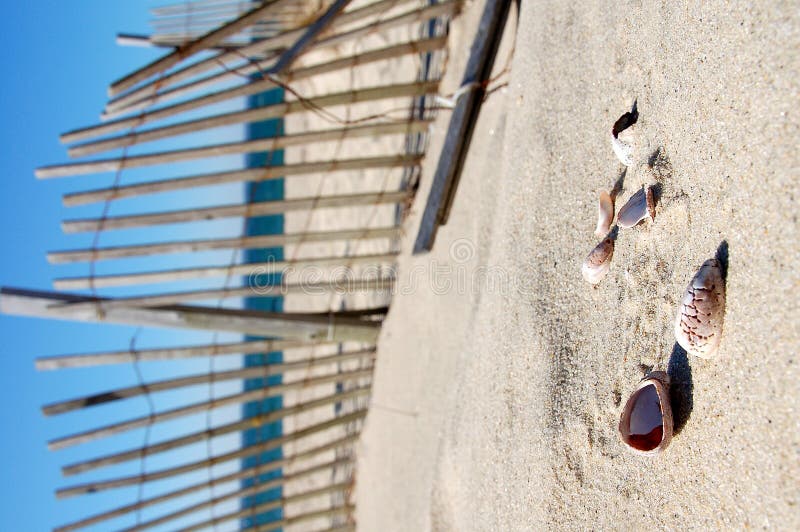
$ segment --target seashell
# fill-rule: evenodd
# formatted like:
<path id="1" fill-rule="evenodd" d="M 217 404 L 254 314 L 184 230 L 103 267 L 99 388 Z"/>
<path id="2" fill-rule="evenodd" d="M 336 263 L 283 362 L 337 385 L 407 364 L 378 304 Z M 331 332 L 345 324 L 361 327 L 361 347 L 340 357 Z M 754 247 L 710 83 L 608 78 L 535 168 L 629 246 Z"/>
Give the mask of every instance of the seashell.
<path id="1" fill-rule="evenodd" d="M 630 228 L 635 226 L 647 217 L 654 221 L 655 217 L 655 203 L 652 187 L 643 187 L 632 196 L 620 210 L 617 217 L 617 224 L 621 227 L 626 228 Z"/>
<path id="2" fill-rule="evenodd" d="M 600 242 L 587 256 L 582 266 L 582 274 L 585 280 L 592 284 L 598 284 L 606 275 L 610 269 L 610 265 L 614 250 L 614 241 L 611 237 L 607 237 Z"/>
<path id="3" fill-rule="evenodd" d="M 726 296 L 726 286 L 720 262 L 715 258 L 704 262 L 689 284 L 679 306 L 675 323 L 675 336 L 679 345 L 689 353 L 702 358 L 711 358 L 715 355 L 721 340 L 724 319 Z"/>
<path id="4" fill-rule="evenodd" d="M 620 438 L 627 448 L 636 454 L 648 456 L 658 454 L 668 446 L 672 438 L 673 428 L 673 420 L 669 392 L 670 377 L 664 372 L 660 371 L 654 371 L 645 376 L 639 383 L 627 401 L 622 411 L 618 428 Z"/>
<path id="5" fill-rule="evenodd" d="M 612 128 L 611 141 L 613 151 L 622 164 L 629 167 L 633 165 L 636 151 L 636 130 L 634 126 L 638 119 L 638 112 L 634 110 L 633 112 L 627 112 L 620 117 L 614 124 Z"/>
<path id="6" fill-rule="evenodd" d="M 609 231 L 614 218 L 614 201 L 611 195 L 605 191 L 601 191 L 599 195 L 598 208 L 598 219 L 595 234 L 598 236 L 603 236 L 607 235 Z"/>

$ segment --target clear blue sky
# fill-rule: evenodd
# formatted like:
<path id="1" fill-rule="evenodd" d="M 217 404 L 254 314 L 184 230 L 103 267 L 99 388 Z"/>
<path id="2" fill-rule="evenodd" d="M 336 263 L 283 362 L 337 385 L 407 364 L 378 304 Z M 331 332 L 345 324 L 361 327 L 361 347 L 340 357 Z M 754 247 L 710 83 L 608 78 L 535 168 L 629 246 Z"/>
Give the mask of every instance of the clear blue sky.
<path id="1" fill-rule="evenodd" d="M 110 185 L 111 174 L 37 181 L 32 174 L 36 166 L 67 161 L 65 149 L 57 142 L 59 133 L 96 122 L 105 100 L 108 83 L 151 59 L 160 52 L 138 48 L 119 48 L 114 41 L 116 32 L 147 33 L 147 8 L 165 3 L 117 0 L 41 1 L 6 2 L 0 19 L 4 81 L 0 86 L 2 160 L 2 192 L 0 198 L 0 241 L 3 257 L 0 263 L 0 285 L 50 289 L 53 277 L 87 274 L 86 265 L 52 266 L 45 261 L 46 251 L 89 246 L 92 235 L 63 235 L 58 224 L 65 218 L 99 214 L 99 205 L 86 210 L 65 209 L 61 204 L 62 193 Z M 58 502 L 52 492 L 59 486 L 138 471 L 138 464 L 69 479 L 60 478 L 61 465 L 100 453 L 141 445 L 141 432 L 132 433 L 128 439 L 54 453 L 46 451 L 46 440 L 114 420 L 146 413 L 144 402 L 129 401 L 130 405 L 46 419 L 39 413 L 41 404 L 136 383 L 131 366 L 36 373 L 33 361 L 38 356 L 126 348 L 132 328 L 59 322 L 0 316 L 0 391 L 2 395 L 0 453 L 3 481 L 0 485 L 0 531 L 43 530 L 135 499 L 135 490 L 120 490 Z M 149 330 L 141 336 L 140 347 L 209 341 L 209 335 Z M 150 210 L 191 202 L 220 203 L 220 195 L 201 192 L 192 197 L 147 200 Z M 146 369 L 146 378 L 163 378 L 192 366 L 150 364 Z M 204 229 L 204 234 L 230 232 L 230 225 Z M 168 236 L 191 237 L 189 232 L 175 227 Z M 142 210 L 142 201 L 122 208 L 117 212 Z M 238 165 L 239 159 L 218 164 Z M 114 521 L 115 527 L 131 522 Z M 139 236 L 129 231 L 123 238 Z M 146 269 L 158 269 L 151 261 Z M 107 524 L 91 530 L 108 529 Z M 207 360 L 198 366 L 202 372 Z M 191 171 L 187 164 L 180 170 Z M 102 244 L 114 243 L 113 237 Z"/>

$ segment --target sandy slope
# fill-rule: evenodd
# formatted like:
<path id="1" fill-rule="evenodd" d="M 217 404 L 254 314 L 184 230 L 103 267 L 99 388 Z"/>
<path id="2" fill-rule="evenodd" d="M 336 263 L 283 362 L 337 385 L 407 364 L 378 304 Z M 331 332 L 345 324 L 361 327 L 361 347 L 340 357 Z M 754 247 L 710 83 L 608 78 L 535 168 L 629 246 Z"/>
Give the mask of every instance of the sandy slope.
<path id="1" fill-rule="evenodd" d="M 361 530 L 532 530 L 543 525 L 555 528 L 613 528 L 800 527 L 800 447 L 798 365 L 800 276 L 796 189 L 800 172 L 798 102 L 800 11 L 789 1 L 755 7 L 719 2 L 620 3 L 554 1 L 523 3 L 509 91 L 494 94 L 483 113 L 449 224 L 440 232 L 434 251 L 426 256 L 408 256 L 433 169 L 429 169 L 408 228 L 401 268 L 413 286 L 396 296 L 381 339 L 373 405 L 359 451 L 357 498 Z M 595 243 L 596 192 L 611 187 L 621 171 L 607 141 L 612 122 L 637 99 L 641 133 L 652 151 L 662 148 L 661 197 L 657 220 L 620 234 L 610 275 L 595 289 L 580 279 L 580 263 Z M 728 308 L 720 357 L 707 362 L 673 352 L 672 324 L 677 303 L 694 270 L 725 241 L 729 248 Z M 619 444 L 615 430 L 621 405 L 647 367 L 668 368 L 676 381 L 680 431 L 665 454 L 655 460 L 631 456 Z M 471 4 L 456 27 L 454 50 L 463 49 L 483 5 Z M 628 171 L 618 207 L 645 181 L 643 172 Z M 459 290 L 459 279 L 473 279 L 483 266 L 495 283 Z M 449 69 L 460 71 L 457 51 Z"/>

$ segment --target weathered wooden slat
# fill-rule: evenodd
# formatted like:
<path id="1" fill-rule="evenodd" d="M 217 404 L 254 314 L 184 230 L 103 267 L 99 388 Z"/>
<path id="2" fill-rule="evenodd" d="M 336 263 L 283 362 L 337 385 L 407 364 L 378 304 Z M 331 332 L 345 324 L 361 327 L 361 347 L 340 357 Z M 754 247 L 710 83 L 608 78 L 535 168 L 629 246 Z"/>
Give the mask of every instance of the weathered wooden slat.
<path id="1" fill-rule="evenodd" d="M 130 99 L 125 102 L 126 108 L 122 109 L 111 107 L 104 113 L 103 118 L 114 118 L 127 113 L 148 108 L 156 102 L 165 102 L 200 89 L 233 79 L 239 79 L 243 76 L 255 74 L 269 68 L 272 64 L 270 60 L 259 62 L 249 62 L 210 76 L 181 85 L 153 96 L 140 100 Z M 346 41 L 361 38 L 372 33 L 415 22 L 421 21 L 441 15 L 451 15 L 457 13 L 461 4 L 461 0 L 454 0 L 437 4 L 402 15 L 364 26 L 340 35 L 324 39 L 316 44 L 317 48 L 339 45 Z"/>
<path id="2" fill-rule="evenodd" d="M 184 2 L 176 3 L 150 8 L 150 13 L 154 16 L 182 16 L 186 14 L 192 14 L 196 12 L 202 13 L 207 11 L 224 10 L 229 6 L 234 6 L 237 10 L 240 5 L 251 8 L 262 3 L 260 1 L 248 0 L 194 0 L 188 3 Z"/>
<path id="3" fill-rule="evenodd" d="M 271 385 L 266 387 L 242 392 L 195 403 L 112 424 L 51 440 L 48 444 L 48 449 L 52 451 L 122 433 L 131 430 L 232 404 L 238 404 L 246 402 L 265 399 L 269 397 L 278 396 L 288 391 L 300 389 L 311 389 L 317 386 L 363 378 L 371 376 L 372 368 L 338 373 L 330 375 Z"/>
<path id="4" fill-rule="evenodd" d="M 313 314 L 296 314 L 226 309 L 216 309 L 179 305 L 150 308 L 124 308 L 111 309 L 101 316 L 96 312 L 83 311 L 70 313 L 55 312 L 49 307 L 68 302 L 91 301 L 88 297 L 62 293 L 6 288 L 0 288 L 0 311 L 9 314 L 46 318 L 59 318 L 80 321 L 118 323 L 141 326 L 166 327 L 236 332 L 262 337 L 277 337 L 292 339 L 374 342 L 379 331 L 380 322 L 369 322 L 357 318 L 341 317 L 334 313 L 324 316 Z"/>
<path id="5" fill-rule="evenodd" d="M 210 519 L 186 527 L 180 528 L 181 532 L 192 532 L 198 530 L 204 529 L 210 526 L 215 528 L 220 524 L 235 519 L 257 514 L 284 507 L 284 505 L 334 493 L 343 492 L 349 489 L 351 486 L 349 481 L 339 483 L 289 496 L 285 498 L 261 503 L 219 516 L 215 516 Z M 273 522 L 271 525 L 275 526 Z"/>
<path id="6" fill-rule="evenodd" d="M 276 449 L 287 443 L 296 441 L 342 425 L 356 422 L 364 418 L 367 413 L 367 409 L 362 409 L 297 430 L 291 433 L 234 451 L 189 463 L 147 473 L 87 483 L 60 489 L 56 493 L 57 497 L 62 498 L 134 485 L 163 479 L 207 468 L 211 466 L 234 460 L 256 456 L 268 451 Z"/>
<path id="7" fill-rule="evenodd" d="M 62 143 L 72 143 L 133 127 L 137 127 L 172 116 L 192 110 L 235 98 L 257 94 L 276 87 L 275 83 L 270 79 L 261 79 L 245 84 L 203 95 L 187 101 L 152 110 L 148 110 L 131 117 L 108 121 L 104 123 L 75 130 L 63 134 L 60 139 Z M 378 49 L 290 71 L 284 76 L 289 81 L 298 81 L 334 71 L 368 65 L 379 61 L 401 57 L 405 55 L 430 52 L 443 48 L 446 43 L 446 36 L 437 36 Z M 70 175 L 100 171 L 112 171 L 122 168 L 133 168 L 130 157 L 124 160 L 116 159 L 110 161 L 121 161 L 114 163 L 103 161 L 97 162 L 75 163 L 37 169 L 37 177 L 52 177 L 38 174 L 45 171 L 52 172 L 61 167 L 73 169 Z M 76 171 L 85 167 L 89 170 Z"/>
<path id="8" fill-rule="evenodd" d="M 241 67 L 243 57 L 257 57 L 269 52 L 286 48 L 303 34 L 304 28 L 298 28 L 264 40 L 258 41 L 232 52 L 221 53 L 165 75 L 160 79 L 158 85 L 154 82 L 143 85 L 127 93 L 109 101 L 106 107 L 106 116 L 112 116 L 140 109 L 133 105 L 150 100 L 150 105 L 164 101 L 158 94 L 166 88 L 180 81 L 197 76 L 210 70 L 217 70 L 224 64 L 236 72 L 224 71 L 208 78 L 201 84 L 194 85 L 194 90 L 242 75 L 247 75 L 263 68 L 268 68 L 274 64 L 260 65 L 249 71 Z M 342 14 L 333 23 L 333 27 L 329 31 L 384 12 L 394 6 L 415 0 L 382 0 Z M 173 98 L 179 94 L 172 93 Z"/>
<path id="9" fill-rule="evenodd" d="M 404 191 L 382 192 L 329 196 L 307 197 L 190 209 L 113 217 L 66 220 L 62 222 L 62 230 L 66 233 L 91 232 L 177 223 L 204 221 L 235 217 L 255 217 L 301 210 L 316 210 L 330 208 L 379 205 L 397 203 L 401 202 L 408 197 L 408 192 Z"/>
<path id="10" fill-rule="evenodd" d="M 335 279 L 329 282 L 307 283 L 284 283 L 280 285 L 260 286 L 249 286 L 211 290 L 202 290 L 166 293 L 109 299 L 101 302 L 74 303 L 62 305 L 57 305 L 51 308 L 55 312 L 61 311 L 68 312 L 94 310 L 102 313 L 112 308 L 125 307 L 156 307 L 198 300 L 240 297 L 272 297 L 294 293 L 302 293 L 307 295 L 334 292 L 349 294 L 353 292 L 375 290 L 391 290 L 394 285 L 394 277 L 389 276 L 380 278 L 351 279 L 345 278 Z"/>
<path id="11" fill-rule="evenodd" d="M 182 16 L 188 14 L 201 13 L 209 11 L 224 10 L 229 6 L 233 6 L 238 9 L 240 4 L 250 8 L 254 7 L 262 3 L 259 1 L 243 0 L 234 2 L 231 0 L 194 0 L 190 2 L 176 3 L 150 8 L 150 13 L 154 16 Z"/>
<path id="12" fill-rule="evenodd" d="M 276 273 L 290 269 L 315 268 L 389 263 L 396 259 L 397 253 L 382 253 L 365 255 L 325 257 L 284 261 L 270 261 L 259 263 L 238 264 L 130 273 L 54 279 L 53 285 L 58 290 L 84 289 L 168 282 L 213 277 Z M 198 326 L 205 320 L 210 327 L 212 322 L 220 322 L 224 320 L 214 320 L 214 315 L 204 307 L 194 307 L 184 310 L 185 320 L 196 320 Z M 249 316 L 256 320 L 259 315 L 235 314 L 233 310 L 219 309 L 220 313 L 227 313 L 232 326 L 238 317 L 244 318 Z M 140 313 L 153 312 L 162 312 L 166 307 L 157 307 L 153 309 L 129 309 Z M 73 316 L 59 311 L 50 310 L 51 317 Z M 316 327 L 305 328 L 301 326 L 294 331 L 319 332 Z M 110 308 L 109 313 L 125 311 L 129 307 Z M 187 327 L 190 322 L 178 322 Z M 259 334 L 248 329 L 247 334 Z M 177 315 L 180 310 L 172 308 Z M 280 336 L 279 332 L 270 336 Z M 285 334 L 290 334 L 287 327 Z M 288 317 L 290 314 L 280 314 Z"/>
<path id="13" fill-rule="evenodd" d="M 134 156 L 124 160 L 126 165 L 131 161 L 132 166 L 125 167 L 141 166 L 238 153 L 247 153 L 278 150 L 291 146 L 324 142 L 351 140 L 367 136 L 374 136 L 423 133 L 431 123 L 425 120 L 416 120 L 408 123 L 393 122 L 335 129 L 327 129 L 272 138 L 220 144 Z M 106 188 L 84 192 L 76 192 L 64 195 L 64 205 L 68 207 L 104 200 L 109 201 L 139 195 L 198 186 L 191 182 L 183 183 L 181 179 L 167 179 L 167 180 L 147 182 L 135 185 Z M 293 175 L 300 175 L 319 171 L 321 162 L 316 162 L 262 167 L 260 181 Z M 252 176 L 254 173 L 241 170 L 234 172 L 219 172 L 211 175 L 237 175 Z M 118 164 L 123 159 L 110 159 L 102 164 L 104 170 Z M 366 164 L 355 159 L 344 159 L 340 162 L 356 165 Z M 412 155 L 394 155 L 398 160 Z M 214 184 L 212 179 L 206 184 Z M 377 158 L 369 157 L 360 160 Z"/>
<path id="14" fill-rule="evenodd" d="M 262 181 L 292 176 L 317 173 L 321 171 L 340 171 L 345 164 L 351 169 L 365 169 L 381 161 L 370 162 L 348 159 L 340 161 L 301 163 L 289 165 L 261 167 L 260 172 L 244 170 L 146 182 L 134 185 L 105 188 L 66 194 L 63 198 L 64 206 L 73 206 L 102 201 L 110 201 L 137 196 L 218 184 L 224 179 L 239 181 L 240 176 L 257 181 Z M 272 151 L 290 146 L 339 140 L 349 140 L 374 135 L 414 134 L 424 132 L 430 123 L 426 121 L 417 121 L 409 123 L 393 123 L 318 131 L 283 137 L 276 137 L 267 143 L 263 141 L 253 141 L 216 146 L 234 153 L 261 151 L 258 146 Z M 395 155 L 393 161 L 385 160 L 389 167 L 410 166 L 415 164 L 409 159 L 422 155 Z M 210 151 L 210 147 L 201 149 Z"/>
<path id="15" fill-rule="evenodd" d="M 82 528 L 124 515 L 129 513 L 191 494 L 201 490 L 210 489 L 229 482 L 250 478 L 257 478 L 268 472 L 312 458 L 321 454 L 336 450 L 349 445 L 357 440 L 358 434 L 345 436 L 293 455 L 257 464 L 251 467 L 241 469 L 228 474 L 159 495 L 143 499 L 134 503 L 121 506 L 80 520 L 57 528 L 52 532 L 68 532 Z M 61 497 L 65 497 L 90 493 L 85 485 L 67 489 L 77 490 L 71 493 L 61 489 Z"/>
<path id="16" fill-rule="evenodd" d="M 227 37 L 235 34 L 259 20 L 266 17 L 272 10 L 292 0 L 274 0 L 254 9 L 223 26 L 210 32 L 198 39 L 160 58 L 112 83 L 109 89 L 109 95 L 114 96 L 153 76 L 163 72 L 192 56 L 221 42 Z"/>
<path id="17" fill-rule="evenodd" d="M 339 517 L 346 517 L 352 515 L 356 508 L 354 505 L 348 503 L 341 506 L 294 515 L 250 528 L 251 532 L 277 532 L 286 527 L 292 526 L 305 521 L 312 521 L 316 519 Z M 322 532 L 341 532 L 345 530 L 353 530 L 353 526 L 347 525 L 344 527 L 337 527 Z"/>
<path id="18" fill-rule="evenodd" d="M 258 353 L 266 353 L 290 349 L 305 348 L 327 345 L 332 342 L 301 340 L 275 340 L 271 339 L 229 343 L 138 350 L 134 352 L 129 350 L 101 352 L 86 354 L 63 355 L 37 358 L 36 363 L 36 370 L 51 370 L 117 364 L 123 364 L 159 360 L 181 360 L 190 358 L 223 356 L 233 354 L 240 355 Z"/>
<path id="19" fill-rule="evenodd" d="M 238 432 L 249 428 L 258 427 L 295 415 L 310 411 L 349 399 L 366 396 L 372 391 L 370 385 L 342 392 L 337 392 L 330 395 L 265 413 L 223 425 L 213 427 L 168 440 L 138 448 L 106 455 L 74 463 L 62 467 L 62 475 L 70 476 L 121 463 L 181 448 L 191 444 L 234 432 Z"/>
<path id="20" fill-rule="evenodd" d="M 309 521 L 322 518 L 331 518 L 339 516 L 350 516 L 355 510 L 355 506 L 351 504 L 344 505 L 322 510 L 318 510 L 295 515 L 282 518 L 282 519 L 259 525 L 248 529 L 249 532 L 277 532 L 286 527 L 292 526 L 305 521 Z M 344 529 L 353 529 L 348 526 Z M 334 528 L 332 532 L 338 532 Z"/>
<path id="21" fill-rule="evenodd" d="M 194 5 L 196 2 L 186 3 L 186 9 L 182 12 L 176 11 L 170 14 L 158 13 L 152 13 L 153 17 L 149 21 L 152 26 L 169 25 L 194 24 L 194 23 L 219 25 L 245 13 L 257 5 L 256 3 L 244 2 L 233 2 L 215 9 L 204 9 Z M 297 16 L 300 11 L 296 8 L 289 10 L 290 5 L 275 9 L 268 17 L 257 22 L 254 24 L 267 24 Z"/>
<path id="22" fill-rule="evenodd" d="M 304 31 L 292 45 L 280 55 L 274 65 L 267 71 L 267 76 L 272 76 L 280 74 L 289 69 L 292 64 L 300 57 L 300 55 L 316 41 L 321 32 L 328 28 L 345 7 L 352 1 L 350 0 L 334 0 L 322 16 L 306 27 Z M 213 25 L 209 24 L 205 27 L 213 27 Z M 278 25 L 276 20 L 274 25 Z"/>
<path id="23" fill-rule="evenodd" d="M 210 526 L 215 528 L 220 524 L 235 519 L 250 515 L 254 515 L 283 507 L 284 505 L 334 493 L 343 492 L 349 489 L 351 485 L 349 481 L 339 483 L 290 496 L 280 499 L 261 503 L 219 516 L 215 516 L 208 520 L 197 523 L 180 529 L 181 532 L 191 532 L 204 529 Z M 277 521 L 269 524 L 276 527 Z"/>
<path id="24" fill-rule="evenodd" d="M 157 393 L 210 382 L 220 382 L 251 378 L 263 378 L 281 374 L 291 371 L 324 367 L 330 364 L 363 359 L 372 359 L 375 355 L 375 349 L 371 348 L 289 362 L 217 372 L 211 375 L 207 373 L 150 382 L 146 386 L 136 385 L 45 405 L 42 409 L 43 414 L 47 416 L 61 414 L 77 410 L 110 403 L 150 393 Z"/>
<path id="25" fill-rule="evenodd" d="M 69 206 L 96 201 L 119 199 L 142 195 L 229 183 L 260 181 L 321 172 L 334 172 L 358 169 L 411 167 L 419 165 L 420 155 L 404 155 L 402 156 L 391 156 L 366 160 L 348 160 L 317 163 L 301 163 L 289 166 L 279 166 L 200 175 L 148 182 L 123 187 L 100 189 L 72 194 L 64 197 L 64 202 Z"/>
<path id="26" fill-rule="evenodd" d="M 103 247 L 98 248 L 49 252 L 47 256 L 49 262 L 53 264 L 95 261 L 149 255 L 181 253 L 226 249 L 242 249 L 269 248 L 302 243 L 327 242 L 351 240 L 391 239 L 399 236 L 401 230 L 400 226 L 300 233 L 290 233 L 214 239 L 173 241 L 125 246 Z"/>
<path id="27" fill-rule="evenodd" d="M 283 486 L 293 481 L 324 472 L 332 472 L 334 468 L 346 466 L 351 463 L 351 458 L 335 460 L 301 470 L 291 474 L 226 493 L 208 500 L 202 501 L 147 521 L 126 529 L 121 532 L 132 532 L 151 528 L 217 505 L 231 499 L 240 499 L 261 493 L 270 489 Z M 286 504 L 294 501 L 284 500 Z M 302 499 L 294 499 L 295 502 Z"/>
<path id="28" fill-rule="evenodd" d="M 196 20 L 186 21 L 159 19 L 152 21 L 153 35 L 157 38 L 174 34 L 185 35 L 192 40 L 222 24 L 226 23 L 226 20 L 219 18 L 208 18 L 204 20 Z M 272 16 L 268 19 L 260 20 L 239 33 L 216 45 L 215 49 L 228 42 L 234 41 L 238 38 L 244 39 L 261 35 L 276 35 L 285 29 L 285 24 L 291 20 L 289 16 Z"/>
<path id="29" fill-rule="evenodd" d="M 288 115 L 327 107 L 387 99 L 418 96 L 438 92 L 439 80 L 432 80 L 401 84 L 380 86 L 347 91 L 301 100 L 286 101 L 265 106 L 219 114 L 146 130 L 140 130 L 117 136 L 76 145 L 67 151 L 71 157 L 81 156 L 192 133 L 224 126 L 284 117 Z"/>
<path id="30" fill-rule="evenodd" d="M 289 69 L 294 62 L 317 40 L 321 32 L 328 28 L 345 7 L 352 1 L 350 0 L 334 0 L 323 15 L 310 25 L 291 47 L 284 52 L 278 59 L 273 67 L 268 70 L 268 75 L 277 75 Z"/>
<path id="31" fill-rule="evenodd" d="M 473 87 L 459 98 L 451 117 L 444 143 L 414 246 L 414 253 L 420 253 L 431 250 L 439 227 L 446 222 L 458 184 L 475 125 L 485 93 L 485 84 L 490 78 L 495 59 L 507 18 L 511 0 L 487 0 L 476 36 L 473 42 L 461 87 Z"/>

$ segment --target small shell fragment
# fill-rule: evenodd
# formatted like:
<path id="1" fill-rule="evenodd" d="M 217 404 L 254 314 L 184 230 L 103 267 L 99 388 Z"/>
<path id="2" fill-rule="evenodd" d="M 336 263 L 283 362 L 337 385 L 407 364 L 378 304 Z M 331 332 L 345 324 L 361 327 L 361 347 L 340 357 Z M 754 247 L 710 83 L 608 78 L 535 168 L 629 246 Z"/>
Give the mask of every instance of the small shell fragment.
<path id="1" fill-rule="evenodd" d="M 629 167 L 633 165 L 636 151 L 636 130 L 634 126 L 638 118 L 638 112 L 634 111 L 623 114 L 614 124 L 612 128 L 611 141 L 613 151 L 622 164 Z"/>
<path id="2" fill-rule="evenodd" d="M 617 222 L 620 227 L 626 228 L 630 228 L 635 226 L 646 218 L 655 219 L 655 202 L 652 187 L 643 187 L 632 196 L 620 210 L 617 218 Z"/>
<path id="3" fill-rule="evenodd" d="M 621 414 L 618 431 L 621 440 L 629 450 L 636 454 L 648 456 L 659 454 L 668 446 L 671 440 L 673 431 L 673 420 L 669 392 L 670 379 L 666 373 L 661 371 L 654 371 L 645 376 L 627 401 Z"/>
<path id="4" fill-rule="evenodd" d="M 600 242 L 587 256 L 582 266 L 582 274 L 585 280 L 591 284 L 597 284 L 605 277 L 609 270 L 614 250 L 614 240 L 608 236 Z"/>
<path id="5" fill-rule="evenodd" d="M 715 355 L 721 340 L 725 312 L 726 292 L 725 282 L 720 262 L 715 258 L 704 262 L 689 284 L 679 306 L 674 328 L 676 340 L 688 353 L 703 358 L 711 358 Z"/>
<path id="6" fill-rule="evenodd" d="M 603 236 L 607 235 L 609 231 L 614 218 L 614 201 L 610 194 L 605 191 L 601 191 L 599 195 L 598 208 L 598 219 L 595 234 L 598 236 Z"/>

